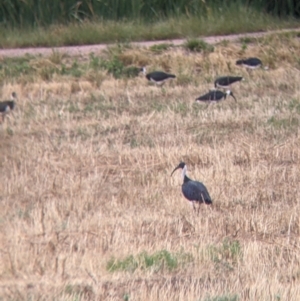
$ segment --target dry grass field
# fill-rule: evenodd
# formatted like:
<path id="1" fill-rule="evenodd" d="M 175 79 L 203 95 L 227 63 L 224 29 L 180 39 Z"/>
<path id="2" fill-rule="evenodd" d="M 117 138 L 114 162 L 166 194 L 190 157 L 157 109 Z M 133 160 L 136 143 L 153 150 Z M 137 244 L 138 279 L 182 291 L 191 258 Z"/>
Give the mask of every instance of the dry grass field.
<path id="1" fill-rule="evenodd" d="M 160 88 L 148 83 L 142 74 L 134 78 L 115 78 L 98 64 L 100 56 L 72 57 L 54 52 L 50 57 L 28 57 L 1 61 L 1 95 L 4 100 L 15 90 L 19 97 L 15 111 L 6 118 L 0 129 L 0 300 L 76 300 L 175 301 L 300 300 L 300 192 L 299 188 L 300 164 L 299 116 L 300 112 L 300 38 L 293 33 L 235 42 L 226 41 L 214 46 L 214 51 L 191 52 L 182 47 L 133 48 L 128 45 L 113 48 L 101 54 L 103 58 L 115 57 L 125 65 L 147 66 L 149 71 L 159 69 L 177 74 L 177 78 Z M 212 206 L 201 205 L 198 215 L 181 193 L 181 175 L 179 171 L 170 177 L 172 171 L 182 159 L 188 165 L 188 177 L 205 183 L 214 202 Z M 237 103 L 231 97 L 217 104 L 195 104 L 195 98 L 213 88 L 213 81 L 217 75 L 242 75 L 246 80 L 232 87 Z M 235 64 L 237 58 L 259 56 L 270 70 L 256 69 L 251 74 Z"/>

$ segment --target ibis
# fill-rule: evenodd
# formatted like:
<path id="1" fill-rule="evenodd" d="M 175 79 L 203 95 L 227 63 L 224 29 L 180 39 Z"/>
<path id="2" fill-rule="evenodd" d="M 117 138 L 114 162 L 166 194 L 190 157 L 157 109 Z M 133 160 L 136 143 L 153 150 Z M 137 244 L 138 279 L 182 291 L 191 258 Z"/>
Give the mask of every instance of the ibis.
<path id="1" fill-rule="evenodd" d="M 17 99 L 17 95 L 14 91 L 11 95 L 11 100 L 5 100 L 0 102 L 0 113 L 2 116 L 2 123 L 4 120 L 5 116 L 8 112 L 13 110 L 15 106 L 15 100 Z"/>
<path id="2" fill-rule="evenodd" d="M 182 169 L 182 175 L 183 181 L 182 188 L 182 192 L 184 196 L 187 200 L 191 202 L 194 210 L 196 209 L 195 205 L 196 203 L 200 204 L 204 203 L 208 205 L 212 204 L 212 200 L 209 194 L 207 189 L 204 184 L 198 181 L 190 180 L 192 179 L 188 178 L 186 174 L 187 170 L 187 166 L 184 162 L 180 162 L 178 166 L 174 169 L 170 176 L 172 176 L 175 171 L 179 169 Z"/>
<path id="3" fill-rule="evenodd" d="M 232 84 L 240 81 L 243 80 L 243 77 L 237 76 L 222 76 L 224 77 L 219 77 L 214 81 L 215 88 L 219 88 L 228 89 Z"/>
<path id="4" fill-rule="evenodd" d="M 236 63 L 236 65 L 241 65 L 249 69 L 256 69 L 262 67 L 262 62 L 259 58 L 253 57 L 252 57 L 250 58 L 237 60 Z"/>
<path id="5" fill-rule="evenodd" d="M 200 102 L 218 102 L 222 100 L 222 99 L 226 99 L 227 95 L 228 95 L 232 96 L 235 100 L 236 101 L 237 101 L 235 97 L 232 92 L 233 91 L 228 90 L 225 92 L 223 92 L 219 90 L 210 90 L 209 92 L 203 95 L 198 97 L 195 101 Z"/>
<path id="6" fill-rule="evenodd" d="M 158 85 L 162 85 L 168 80 L 174 78 L 176 78 L 177 77 L 173 74 L 166 73 L 162 71 L 154 71 L 147 74 L 146 72 L 147 72 L 145 67 L 144 66 L 141 70 L 149 81 L 153 82 Z"/>

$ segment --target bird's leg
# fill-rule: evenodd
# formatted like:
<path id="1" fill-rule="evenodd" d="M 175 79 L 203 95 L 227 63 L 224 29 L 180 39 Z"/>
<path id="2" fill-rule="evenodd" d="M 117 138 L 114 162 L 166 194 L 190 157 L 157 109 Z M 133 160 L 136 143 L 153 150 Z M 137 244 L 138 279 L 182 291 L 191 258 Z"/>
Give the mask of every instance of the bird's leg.
<path id="1" fill-rule="evenodd" d="M 201 203 L 200 202 L 197 209 L 196 206 L 197 208 L 196 203 L 198 202 L 192 201 L 193 210 L 196 214 L 197 212 L 197 216 L 198 214 L 199 216 L 200 206 Z"/>
<path id="2" fill-rule="evenodd" d="M 162 89 L 166 81 L 161 81 L 163 82 L 157 83 L 158 87 L 159 85 Z"/>

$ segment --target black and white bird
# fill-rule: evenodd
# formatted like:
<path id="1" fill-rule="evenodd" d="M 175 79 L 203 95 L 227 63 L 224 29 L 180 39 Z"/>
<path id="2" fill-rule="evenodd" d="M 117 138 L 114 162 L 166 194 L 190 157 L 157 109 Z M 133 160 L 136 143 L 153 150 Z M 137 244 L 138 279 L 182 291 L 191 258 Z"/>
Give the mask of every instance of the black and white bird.
<path id="1" fill-rule="evenodd" d="M 195 101 L 202 102 L 218 102 L 222 100 L 222 99 L 226 99 L 227 95 L 228 95 L 232 96 L 235 100 L 236 101 L 237 101 L 235 97 L 232 92 L 233 91 L 228 90 L 225 92 L 223 92 L 219 90 L 210 90 L 209 92 L 203 95 L 198 97 Z"/>
<path id="2" fill-rule="evenodd" d="M 162 71 L 154 71 L 147 74 L 146 72 L 146 68 L 144 67 L 140 69 L 144 74 L 147 79 L 148 80 L 152 82 L 153 82 L 158 85 L 162 85 L 168 80 L 174 78 L 176 78 L 177 77 L 173 74 L 166 73 Z"/>
<path id="3" fill-rule="evenodd" d="M 10 100 L 5 100 L 0 102 L 0 113 L 2 116 L 2 123 L 4 120 L 5 116 L 8 112 L 13 110 L 15 106 L 15 100 L 17 99 L 17 95 L 14 91 L 11 96 L 12 99 Z"/>
<path id="4" fill-rule="evenodd" d="M 177 169 L 182 169 L 182 175 L 183 181 L 182 188 L 182 192 L 185 198 L 191 202 L 194 210 L 196 209 L 195 207 L 195 203 L 199 204 L 204 203 L 208 205 L 212 204 L 212 200 L 209 194 L 207 189 L 203 183 L 189 179 L 186 174 L 187 170 L 187 167 L 185 163 L 181 162 L 173 171 L 171 174 L 171 177 Z"/>
<path id="5" fill-rule="evenodd" d="M 253 57 L 250 58 L 237 60 L 236 63 L 236 65 L 241 65 L 249 69 L 256 69 L 262 67 L 262 62 L 259 58 Z"/>
<path id="6" fill-rule="evenodd" d="M 222 76 L 224 77 L 219 77 L 214 81 L 215 88 L 219 88 L 228 89 L 232 84 L 237 82 L 243 80 L 243 77 L 237 76 Z"/>

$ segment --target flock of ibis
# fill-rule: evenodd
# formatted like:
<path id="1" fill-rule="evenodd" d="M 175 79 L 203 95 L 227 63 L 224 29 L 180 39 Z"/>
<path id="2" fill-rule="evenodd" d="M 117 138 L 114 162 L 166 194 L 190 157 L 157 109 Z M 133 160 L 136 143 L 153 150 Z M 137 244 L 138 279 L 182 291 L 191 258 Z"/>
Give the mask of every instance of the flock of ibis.
<path id="1" fill-rule="evenodd" d="M 198 212 L 200 204 L 204 203 L 208 205 L 212 204 L 212 200 L 206 187 L 204 184 L 198 181 L 192 180 L 186 175 L 187 170 L 187 166 L 184 162 L 180 162 L 178 166 L 174 169 L 171 175 L 178 169 L 182 169 L 182 177 L 183 181 L 182 188 L 182 192 L 185 198 L 190 201 L 192 205 L 194 210 L 196 210 L 196 202 L 198 205 Z M 208 102 L 208 103 L 221 101 L 222 99 L 226 99 L 227 96 L 232 96 L 236 102 L 237 101 L 231 90 L 229 89 L 232 84 L 243 80 L 243 77 L 239 76 L 223 76 L 217 78 L 214 83 L 215 89 L 210 90 L 205 94 L 200 96 L 195 100 L 198 102 Z M 163 85 L 167 80 L 177 77 L 173 74 L 171 74 L 160 71 L 156 71 L 149 73 L 146 72 L 146 68 L 144 67 L 139 70 L 145 74 L 146 79 L 159 85 Z M 249 69 L 256 69 L 262 67 L 262 61 L 258 58 L 252 57 L 245 59 L 237 60 L 235 65 L 241 65 Z M 225 92 L 216 89 L 218 88 L 226 90 Z"/>
<path id="2" fill-rule="evenodd" d="M 223 76 L 217 78 L 214 83 L 215 89 L 211 90 L 205 94 L 198 97 L 195 101 L 202 102 L 218 102 L 225 98 L 229 95 L 233 97 L 237 101 L 231 90 L 228 90 L 232 84 L 243 80 L 243 77 L 239 76 Z M 154 71 L 150 73 L 146 73 L 146 67 L 140 68 L 140 69 L 148 80 L 157 84 L 161 86 L 168 80 L 177 77 L 173 74 L 166 73 L 162 71 Z M 262 62 L 259 58 L 251 57 L 252 58 L 237 60 L 236 63 L 237 65 L 241 65 L 249 69 L 256 69 L 262 67 Z M 226 90 L 225 92 L 216 89 L 218 88 Z M 267 67 L 264 68 L 267 69 Z"/>
<path id="3" fill-rule="evenodd" d="M 180 162 L 178 166 L 174 169 L 171 175 L 178 169 L 182 169 L 182 177 L 183 181 L 182 188 L 182 192 L 185 198 L 192 203 L 193 209 L 196 210 L 195 204 L 198 203 L 198 212 L 199 210 L 200 204 L 204 203 L 208 205 L 212 204 L 212 200 L 205 185 L 198 181 L 192 180 L 186 176 L 187 166 L 184 162 Z M 226 96 L 229 95 L 236 99 L 231 90 L 229 90 L 231 84 L 243 80 L 243 77 L 237 76 L 224 76 L 216 79 L 214 83 L 215 89 L 211 90 L 207 93 L 203 95 L 196 98 L 196 101 L 213 102 L 217 102 L 223 99 L 226 99 Z M 242 65 L 247 68 L 254 69 L 262 67 L 262 63 L 260 59 L 256 58 L 249 58 L 236 61 L 236 65 Z M 165 73 L 164 78 L 160 71 L 159 79 L 161 82 L 161 78 L 167 79 L 171 77 L 171 75 Z M 229 89 L 224 92 L 216 88 Z M 155 75 L 155 71 L 150 74 L 150 78 Z M 172 77 L 176 77 L 173 74 Z"/>
<path id="4" fill-rule="evenodd" d="M 197 202 L 199 208 L 200 204 L 204 203 L 208 205 L 212 204 L 212 200 L 205 185 L 201 182 L 192 180 L 186 176 L 187 166 L 183 161 L 172 171 L 171 177 L 177 169 L 182 169 L 182 175 L 183 181 L 182 188 L 182 192 L 185 198 L 192 203 L 194 210 L 197 210 L 195 205 Z M 214 83 L 215 89 L 210 90 L 207 93 L 196 98 L 196 102 L 218 102 L 228 96 L 232 96 L 237 101 L 231 90 L 229 89 L 232 84 L 243 80 L 243 77 L 239 76 L 224 76 L 216 79 Z M 155 71 L 148 73 L 147 72 L 145 67 L 138 69 L 145 75 L 146 79 L 158 85 L 163 85 L 168 80 L 177 77 L 173 74 L 166 73 L 162 71 Z M 6 114 L 14 109 L 15 105 L 15 100 L 17 99 L 17 95 L 14 91 L 11 96 L 11 100 L 0 101 L 0 113 L 2 116 L 2 122 L 3 122 Z M 237 60 L 236 63 L 250 69 L 255 69 L 263 66 L 260 59 L 256 58 L 245 59 Z M 218 88 L 227 90 L 226 91 L 216 90 Z"/>

